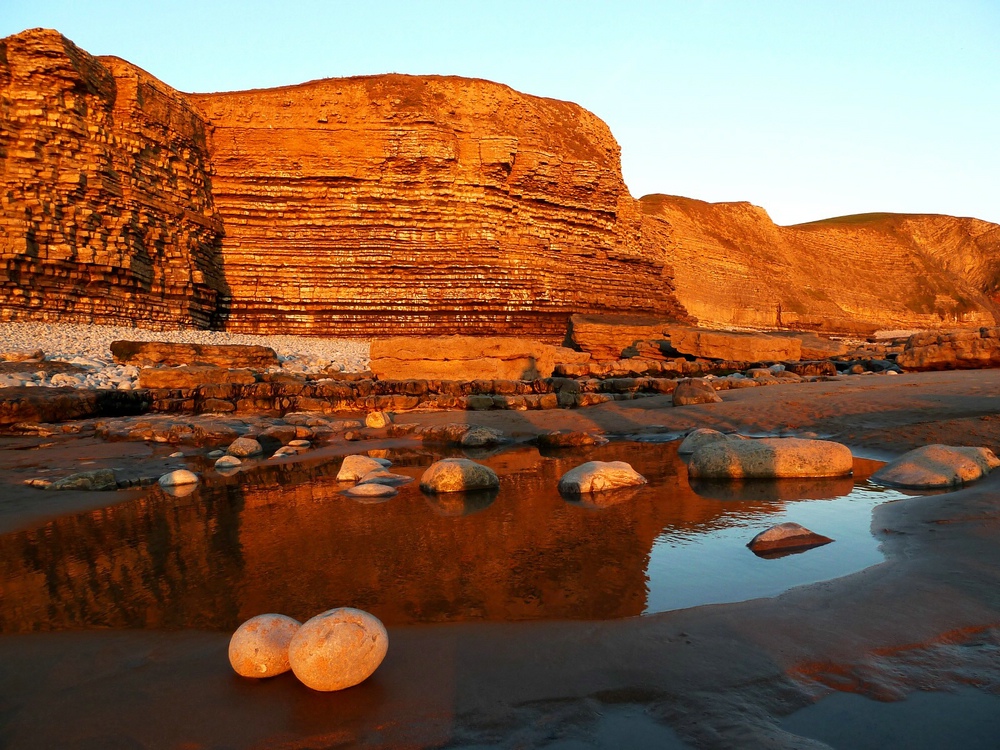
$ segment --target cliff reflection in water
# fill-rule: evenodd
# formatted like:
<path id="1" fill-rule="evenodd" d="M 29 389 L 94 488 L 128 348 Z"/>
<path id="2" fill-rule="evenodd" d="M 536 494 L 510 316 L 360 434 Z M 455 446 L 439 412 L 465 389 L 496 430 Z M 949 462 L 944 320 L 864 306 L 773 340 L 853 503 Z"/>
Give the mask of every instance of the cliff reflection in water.
<path id="1" fill-rule="evenodd" d="M 11 632 L 99 627 L 228 629 L 261 612 L 281 612 L 303 620 L 328 607 L 350 605 L 370 610 L 388 624 L 478 619 L 619 618 L 648 611 L 650 552 L 665 541 L 709 539 L 714 531 L 768 519 L 784 511 L 787 501 L 810 496 L 830 497 L 852 491 L 850 479 L 785 489 L 761 486 L 748 497 L 730 497 L 726 488 L 691 490 L 674 445 L 614 443 L 559 457 L 543 457 L 533 448 L 519 447 L 481 460 L 499 473 L 502 487 L 496 495 L 425 497 L 413 481 L 386 503 L 361 503 L 339 494 L 345 486 L 335 480 L 339 459 L 319 466 L 271 465 L 224 480 L 208 471 L 208 483 L 186 498 L 171 498 L 156 490 L 140 500 L 53 521 L 40 527 L 0 537 L 0 572 L 4 580 L 0 605 L 0 631 Z M 584 460 L 627 460 L 651 481 L 624 502 L 599 507 L 565 501 L 555 489 L 560 475 Z M 418 478 L 424 467 L 439 456 L 413 451 L 395 456 L 394 471 Z M 666 570 L 668 577 L 698 578 L 699 570 Z M 739 559 L 754 557 L 737 543 Z"/>

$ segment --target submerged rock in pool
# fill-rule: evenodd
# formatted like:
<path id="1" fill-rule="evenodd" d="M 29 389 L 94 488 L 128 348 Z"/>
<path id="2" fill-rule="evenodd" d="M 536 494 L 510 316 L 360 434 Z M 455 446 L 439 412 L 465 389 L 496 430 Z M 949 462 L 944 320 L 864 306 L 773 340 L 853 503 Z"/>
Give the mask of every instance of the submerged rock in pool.
<path id="1" fill-rule="evenodd" d="M 392 486 L 401 485 L 413 481 L 411 477 L 404 475 L 392 473 L 384 469 L 379 469 L 368 473 L 359 480 L 359 485 L 372 484 L 378 484 Z"/>
<path id="2" fill-rule="evenodd" d="M 385 465 L 383 462 L 365 455 L 353 454 L 345 457 L 337 476 L 337 481 L 358 481 L 367 474 L 384 469 Z"/>
<path id="3" fill-rule="evenodd" d="M 71 475 L 44 485 L 47 490 L 71 490 L 104 491 L 117 489 L 117 481 L 113 469 L 98 469 Z"/>
<path id="4" fill-rule="evenodd" d="M 849 448 L 841 444 L 829 441 L 794 438 L 764 438 L 760 439 L 715 441 L 699 447 L 692 455 L 688 470 L 690 476 L 708 479 L 768 479 L 794 477 L 831 477 L 849 475 L 853 469 L 853 457 Z"/>
<path id="5" fill-rule="evenodd" d="M 935 444 L 915 449 L 887 464 L 872 475 L 871 480 L 877 483 L 906 488 L 925 489 L 955 486 L 978 480 L 1000 465 L 1000 461 L 991 450 L 981 447 L 950 446 Z"/>
<path id="6" fill-rule="evenodd" d="M 583 464 L 567 472 L 560 480 L 558 486 L 560 493 L 567 495 L 577 495 L 602 492 L 645 484 L 647 480 L 627 463 L 620 461 L 607 462 L 592 461 Z"/>
<path id="7" fill-rule="evenodd" d="M 459 442 L 463 447 L 480 447 L 496 445 L 505 441 L 503 432 L 488 427 L 480 426 L 468 430 L 461 438 Z"/>
<path id="8" fill-rule="evenodd" d="M 600 435 L 587 432 L 564 430 L 558 430 L 540 434 L 534 439 L 540 449 L 545 449 L 602 445 L 608 443 L 608 439 Z"/>
<path id="9" fill-rule="evenodd" d="M 833 539 L 813 532 L 799 524 L 789 522 L 776 525 L 756 535 L 747 545 L 754 553 L 760 556 L 780 556 L 784 553 L 799 551 L 831 543 Z"/>
<path id="10" fill-rule="evenodd" d="M 299 621 L 281 614 L 263 614 L 252 618 L 241 625 L 231 638 L 228 653 L 231 666 L 240 676 L 260 678 L 276 676 L 289 670 L 289 644 L 301 625 Z"/>
<path id="11" fill-rule="evenodd" d="M 397 495 L 397 490 L 387 484 L 373 483 L 362 483 L 349 488 L 342 493 L 351 497 L 386 498 Z"/>
<path id="12" fill-rule="evenodd" d="M 467 459 L 449 458 L 433 463 L 421 476 L 420 489 L 426 492 L 435 493 L 460 492 L 499 488 L 499 479 L 492 469 Z"/>
<path id="13" fill-rule="evenodd" d="M 298 679 L 312 689 L 323 691 L 341 690 L 361 683 L 375 671 L 384 659 L 388 648 L 388 637 L 384 626 L 375 616 L 361 610 L 346 607 L 329 610 L 314 617 L 302 625 L 291 640 L 288 651 L 291 668 Z"/>

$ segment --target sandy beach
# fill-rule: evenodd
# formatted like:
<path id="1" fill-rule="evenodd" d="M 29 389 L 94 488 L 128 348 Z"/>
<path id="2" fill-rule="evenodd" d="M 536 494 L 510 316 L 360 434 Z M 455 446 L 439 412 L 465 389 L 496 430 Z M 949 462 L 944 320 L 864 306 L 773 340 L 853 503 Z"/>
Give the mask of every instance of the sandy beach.
<path id="1" fill-rule="evenodd" d="M 871 526 L 887 561 L 854 575 L 789 591 L 778 597 L 602 622 L 470 623 L 392 627 L 390 655 L 372 680 L 337 695 L 312 693 L 288 675 L 257 683 L 233 676 L 224 657 L 229 634 L 202 632 L 94 631 L 0 636 L 0 687 L 5 709 L 0 735 L 10 747 L 536 747 L 648 746 L 673 747 L 822 748 L 818 736 L 844 729 L 823 699 L 848 693 L 877 701 L 900 701 L 917 692 L 976 688 L 988 707 L 1000 679 L 996 654 L 1000 644 L 1000 475 L 961 490 L 878 505 Z M 679 432 L 698 425 L 757 434 L 817 433 L 847 443 L 860 455 L 884 459 L 931 441 L 1000 448 L 1000 373 L 978 371 L 863 378 L 724 392 L 724 403 L 673 409 L 665 396 L 557 412 L 432 413 L 407 416 L 424 424 L 461 420 L 496 426 L 518 437 L 553 428 L 594 429 L 617 435 Z M 40 509 L 30 488 L 19 487 L 34 438 L 2 438 L 4 530 L 38 524 L 46 516 L 77 511 L 97 499 L 69 491 Z M 58 461 L 90 449 L 67 442 L 41 449 Z M 106 444 L 102 461 L 113 463 L 144 446 Z M 922 734 L 916 724 L 893 747 L 918 747 Z M 812 739 L 783 728 L 788 723 L 812 730 Z M 969 714 L 970 733 L 989 720 Z M 320 450 L 344 453 L 344 445 Z"/>

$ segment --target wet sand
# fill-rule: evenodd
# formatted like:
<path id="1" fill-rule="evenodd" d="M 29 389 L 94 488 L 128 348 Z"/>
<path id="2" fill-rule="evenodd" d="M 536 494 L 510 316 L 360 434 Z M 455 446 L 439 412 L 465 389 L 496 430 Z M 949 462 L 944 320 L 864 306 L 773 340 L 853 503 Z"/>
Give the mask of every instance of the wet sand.
<path id="1" fill-rule="evenodd" d="M 97 631 L 0 636 L 0 744 L 15 748 L 392 747 L 520 747 L 657 746 L 794 748 L 829 747 L 789 730 L 820 732 L 851 721 L 820 700 L 836 691 L 879 700 L 901 700 L 919 690 L 997 689 L 1000 683 L 1000 473 L 958 492 L 911 498 L 877 507 L 871 529 L 883 546 L 887 562 L 847 577 L 792 590 L 778 597 L 605 622 L 468 623 L 391 627 L 389 656 L 374 677 L 361 686 L 336 694 L 314 694 L 287 675 L 256 683 L 232 675 L 225 657 L 229 634 L 201 632 Z M 410 414 L 397 420 L 430 423 L 467 420 L 525 435 L 544 429 L 595 427 L 618 434 L 679 431 L 700 425 L 756 433 L 816 432 L 847 443 L 861 455 L 884 458 L 933 441 L 1000 447 L 1000 371 L 871 377 L 724 392 L 724 403 L 672 409 L 668 398 L 650 398 L 573 411 Z M 10 451 L 4 438 L 0 450 L 5 485 L 30 469 L 10 467 L 32 451 Z M 8 529 L 33 521 L 29 495 L 18 494 L 20 506 L 1 515 Z M 980 703 L 969 700 L 968 737 L 954 736 L 955 746 L 974 747 Z M 68 496 L 57 501 L 70 513 L 84 500 Z M 895 738 L 900 748 L 916 745 L 902 728 Z M 926 693 L 920 700 L 939 703 L 955 696 Z M 138 450 L 134 444 L 113 444 L 121 450 Z"/>

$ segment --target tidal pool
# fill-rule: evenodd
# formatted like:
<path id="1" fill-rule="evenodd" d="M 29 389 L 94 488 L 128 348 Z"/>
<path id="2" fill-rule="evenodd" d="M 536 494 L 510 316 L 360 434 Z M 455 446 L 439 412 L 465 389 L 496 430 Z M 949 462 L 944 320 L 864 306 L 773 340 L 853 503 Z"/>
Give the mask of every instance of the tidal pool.
<path id="1" fill-rule="evenodd" d="M 518 446 L 493 454 L 472 456 L 500 474 L 500 490 L 490 494 L 428 496 L 413 481 L 386 502 L 357 501 L 340 494 L 348 486 L 335 480 L 341 459 L 288 464 L 264 462 L 228 478 L 206 469 L 204 482 L 189 497 L 175 498 L 154 489 L 138 500 L 57 519 L 31 529 L 0 536 L 0 633 L 107 627 L 231 629 L 255 614 L 277 611 L 302 620 L 334 606 L 356 606 L 372 612 L 387 624 L 470 620 L 607 619 L 775 595 L 791 587 L 845 575 L 883 560 L 870 529 L 872 507 L 904 495 L 867 484 L 866 478 L 879 464 L 857 460 L 854 478 L 812 481 L 690 484 L 675 444 L 615 442 L 597 447 L 541 456 L 534 447 Z M 627 460 L 650 481 L 646 486 L 583 502 L 566 501 L 555 488 L 562 473 L 587 460 Z M 744 545 L 756 532 L 790 519 L 837 540 L 831 545 L 776 559 L 759 559 Z M 392 452 L 393 471 L 418 478 L 425 467 L 445 454 L 423 449 Z"/>

